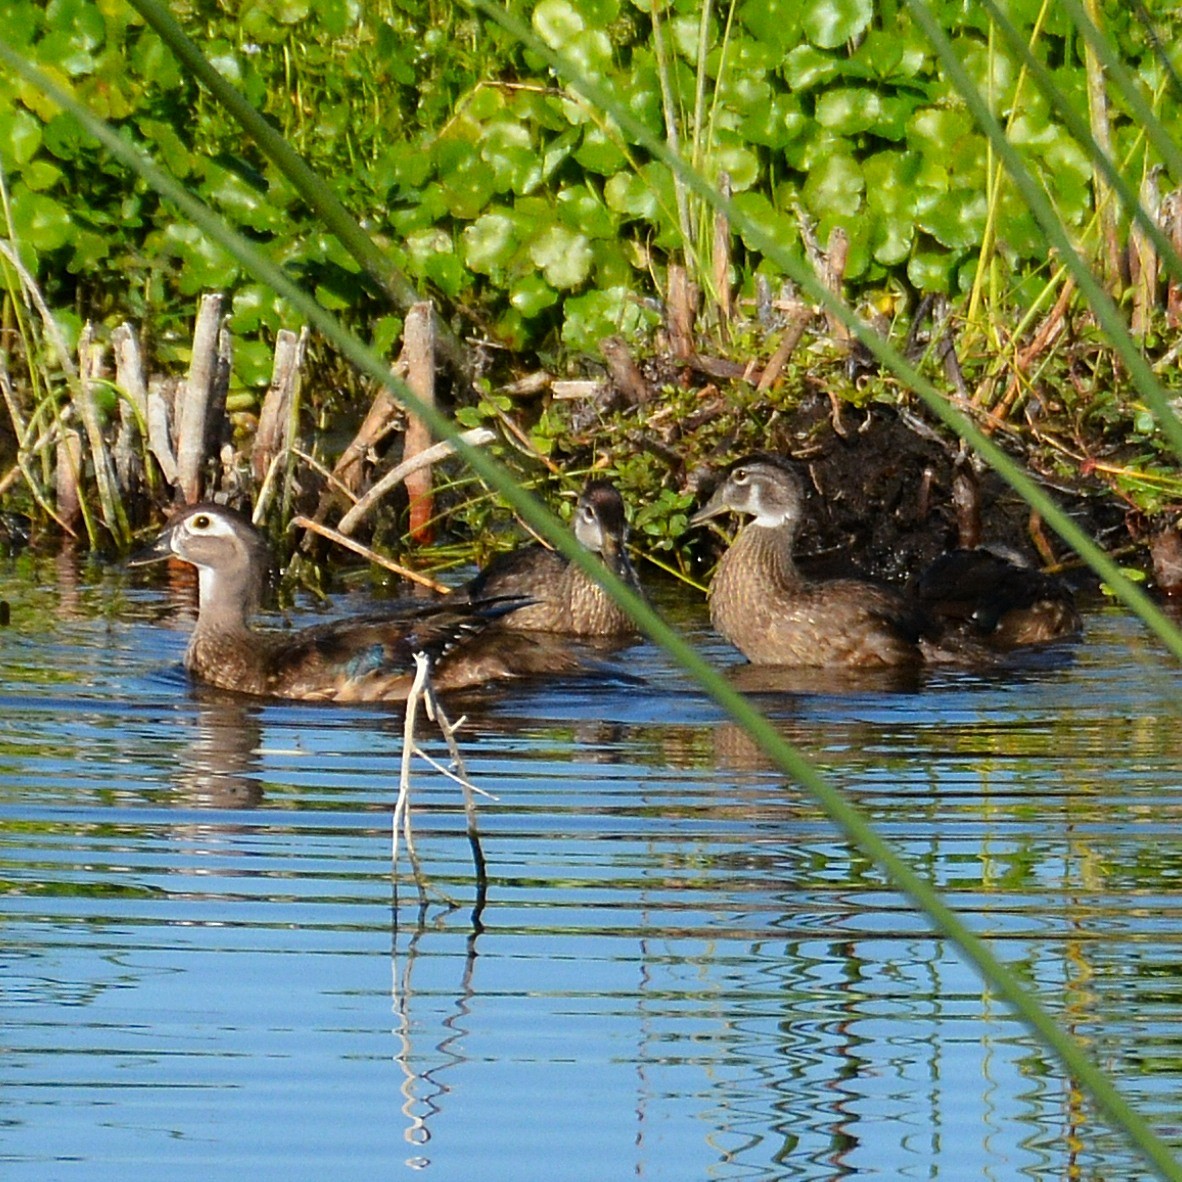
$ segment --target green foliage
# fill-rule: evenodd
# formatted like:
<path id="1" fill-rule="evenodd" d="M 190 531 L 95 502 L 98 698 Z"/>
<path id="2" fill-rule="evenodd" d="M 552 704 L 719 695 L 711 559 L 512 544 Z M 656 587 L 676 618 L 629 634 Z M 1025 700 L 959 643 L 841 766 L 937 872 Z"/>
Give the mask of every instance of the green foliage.
<path id="1" fill-rule="evenodd" d="M 672 176 L 496 27 L 449 5 L 423 1 L 261 0 L 243 9 L 192 6 L 177 14 L 205 53 L 278 127 L 386 247 L 394 264 L 511 347 L 591 351 L 606 333 L 640 334 L 653 325 L 666 262 L 685 255 L 706 287 L 710 213 L 683 201 Z M 850 236 L 847 283 L 869 291 L 902 282 L 919 292 L 961 292 L 971 281 L 990 215 L 991 165 L 986 142 L 904 10 L 863 0 L 743 0 L 703 11 L 703 0 L 677 0 L 663 9 L 619 0 L 516 0 L 541 38 L 615 93 L 651 131 L 670 136 L 709 178 L 727 174 L 738 205 L 790 247 L 798 243 L 802 216 L 823 244 L 837 226 Z M 215 287 L 233 294 L 236 323 L 269 334 L 285 323 L 285 305 L 263 297 L 236 265 L 99 149 L 32 87 L 0 77 L 0 162 L 8 192 L 7 229 L 53 306 L 110 322 L 127 317 L 166 326 L 188 316 L 195 293 Z M 284 181 L 121 0 L 0 0 L 6 36 L 277 258 L 326 304 L 364 331 L 386 312 L 356 266 L 318 227 Z M 1092 165 L 993 34 L 977 6 L 944 5 L 939 14 L 961 57 L 1067 225 L 1083 239 L 1094 233 Z M 993 215 L 1015 300 L 1046 259 L 1047 243 L 1020 199 L 1002 184 Z M 1169 128 L 1182 138 L 1178 101 L 1140 23 L 1127 10 L 1110 14 L 1107 31 Z M 1072 102 L 1087 110 L 1081 53 L 1066 18 L 1051 14 L 1033 45 Z M 1137 124 L 1117 103 L 1112 124 L 1113 146 L 1135 189 L 1152 160 Z M 777 268 L 740 241 L 732 276 L 742 289 Z M 261 383 L 268 375 L 245 354 L 236 362 L 241 383 Z M 1010 18 L 1032 29 L 1039 5 L 1009 5 Z M 1158 13 L 1158 36 L 1170 45 L 1180 21 Z"/>

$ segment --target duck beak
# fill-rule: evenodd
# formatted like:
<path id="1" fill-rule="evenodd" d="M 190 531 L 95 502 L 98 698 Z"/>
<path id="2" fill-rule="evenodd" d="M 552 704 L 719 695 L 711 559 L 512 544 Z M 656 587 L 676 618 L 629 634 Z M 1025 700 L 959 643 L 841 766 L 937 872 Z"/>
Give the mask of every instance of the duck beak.
<path id="1" fill-rule="evenodd" d="M 706 504 L 690 518 L 689 525 L 694 526 L 700 525 L 711 519 L 721 516 L 730 511 L 729 506 L 725 503 L 724 490 L 724 485 L 720 484 Z"/>
<path id="2" fill-rule="evenodd" d="M 148 565 L 168 559 L 173 553 L 171 545 L 172 539 L 172 528 L 167 529 L 148 546 L 133 554 L 127 561 L 126 565 L 130 567 L 138 567 Z"/>

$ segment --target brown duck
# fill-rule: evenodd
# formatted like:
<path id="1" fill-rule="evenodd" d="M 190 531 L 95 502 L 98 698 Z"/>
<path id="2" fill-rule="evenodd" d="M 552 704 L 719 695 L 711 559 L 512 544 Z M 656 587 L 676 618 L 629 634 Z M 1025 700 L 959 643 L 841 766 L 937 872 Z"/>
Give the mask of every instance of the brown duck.
<path id="1" fill-rule="evenodd" d="M 556 551 L 532 544 L 502 555 L 455 594 L 467 600 L 525 596 L 534 601 L 505 616 L 501 628 L 589 637 L 611 637 L 632 635 L 636 629 L 628 615 L 595 580 Z M 582 546 L 599 557 L 604 566 L 640 595 L 641 585 L 627 553 L 627 524 L 623 500 L 614 486 L 604 481 L 591 481 L 578 498 L 573 520 L 575 536 Z"/>
<path id="2" fill-rule="evenodd" d="M 175 557 L 197 568 L 199 583 L 198 617 L 183 661 L 197 680 L 231 691 L 278 698 L 350 702 L 406 699 L 413 681 L 415 653 L 424 652 L 431 658 L 434 688 L 445 690 L 473 687 L 502 678 L 572 666 L 573 659 L 546 653 L 492 627 L 496 619 L 519 607 L 521 600 L 417 603 L 389 613 L 333 622 L 292 633 L 255 630 L 251 625 L 272 560 L 267 542 L 245 517 L 220 505 L 205 503 L 190 506 L 174 517 L 150 548 L 131 558 L 135 567 Z"/>
<path id="3" fill-rule="evenodd" d="M 729 511 L 751 516 L 720 560 L 709 590 L 712 624 L 754 664 L 850 668 L 916 665 L 923 661 L 961 661 L 989 656 L 992 651 L 1027 643 L 1036 631 L 1040 640 L 1050 639 L 1053 619 L 1059 636 L 1079 626 L 1075 609 L 1045 612 L 1043 627 L 1022 631 L 1022 597 L 1015 594 L 1007 602 L 1001 594 L 1008 582 L 1022 582 L 1028 572 L 1007 562 L 1004 567 L 968 559 L 963 565 L 981 575 L 980 584 L 969 589 L 965 570 L 955 572 L 951 558 L 942 577 L 935 571 L 923 594 L 912 596 L 859 579 L 842 579 L 813 582 L 802 577 L 792 553 L 804 506 L 803 485 L 793 465 L 776 456 L 757 456 L 738 462 L 691 522 L 696 525 Z M 952 636 L 949 631 L 951 593 L 962 596 L 961 618 L 972 622 L 971 634 Z M 1028 623 L 1043 612 L 1037 598 L 1025 602 Z"/>

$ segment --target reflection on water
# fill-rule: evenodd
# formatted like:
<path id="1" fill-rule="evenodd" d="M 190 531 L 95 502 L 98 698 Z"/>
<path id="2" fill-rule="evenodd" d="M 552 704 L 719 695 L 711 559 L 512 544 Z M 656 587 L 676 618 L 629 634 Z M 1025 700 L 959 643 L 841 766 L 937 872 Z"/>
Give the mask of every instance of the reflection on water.
<path id="1" fill-rule="evenodd" d="M 1133 1155 L 954 953 L 721 714 L 647 644 L 611 657 L 623 673 L 527 686 L 469 701 L 461 740 L 473 779 L 498 797 L 480 805 L 491 887 L 478 915 L 459 791 L 422 765 L 415 774 L 417 847 L 436 891 L 423 907 L 410 883 L 391 881 L 389 826 L 401 751 L 401 711 L 251 702 L 192 690 L 177 668 L 187 628 L 153 591 L 127 589 L 115 574 L 90 569 L 69 580 L 47 566 L 12 568 L 4 589 L 14 620 L 0 636 L 0 982 L 5 1012 L 0 1153 L 5 1179 L 237 1176 L 255 1169 L 295 1178 L 370 1177 L 411 1169 L 448 1180 L 509 1172 L 518 1177 L 735 1178 L 1144 1176 Z M 767 683 L 712 640 L 708 651 L 991 940 L 1173 1141 L 1178 1135 L 1182 810 L 1176 670 L 1132 621 L 1100 612 L 1073 655 L 986 674 L 946 670 L 907 684 Z M 689 634 L 705 638 L 699 605 L 667 604 Z"/>

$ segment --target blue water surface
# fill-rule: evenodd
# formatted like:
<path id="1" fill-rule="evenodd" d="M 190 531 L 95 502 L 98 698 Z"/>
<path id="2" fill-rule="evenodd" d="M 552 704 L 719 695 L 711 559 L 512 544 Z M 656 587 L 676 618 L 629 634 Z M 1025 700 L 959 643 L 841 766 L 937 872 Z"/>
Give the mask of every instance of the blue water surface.
<path id="1" fill-rule="evenodd" d="M 414 838 L 430 891 L 421 903 L 404 850 L 392 875 L 391 822 L 402 751 L 402 709 L 261 703 L 194 691 L 178 667 L 189 621 L 163 588 L 128 587 L 121 573 L 93 570 L 65 583 L 51 564 L 8 570 L 12 625 L 0 634 L 0 1097 L 0 1174 L 5 1180 L 279 1178 L 577 1179 L 1142 1178 L 1148 1171 L 958 954 L 657 648 L 639 643 L 593 677 L 521 685 L 464 702 L 460 746 L 474 783 L 497 797 L 477 806 L 490 886 L 479 909 L 460 790 L 421 760 L 414 765 Z M 1176 668 L 1136 622 L 1112 608 L 1093 609 L 1083 644 L 1004 672 L 941 671 L 905 687 L 799 683 L 748 687 L 781 728 L 959 908 L 1182 1153 L 1182 785 Z M 721 669 L 738 661 L 707 629 L 701 604 L 670 593 L 661 604 Z M 446 749 L 427 729 L 424 746 L 443 761 Z"/>

